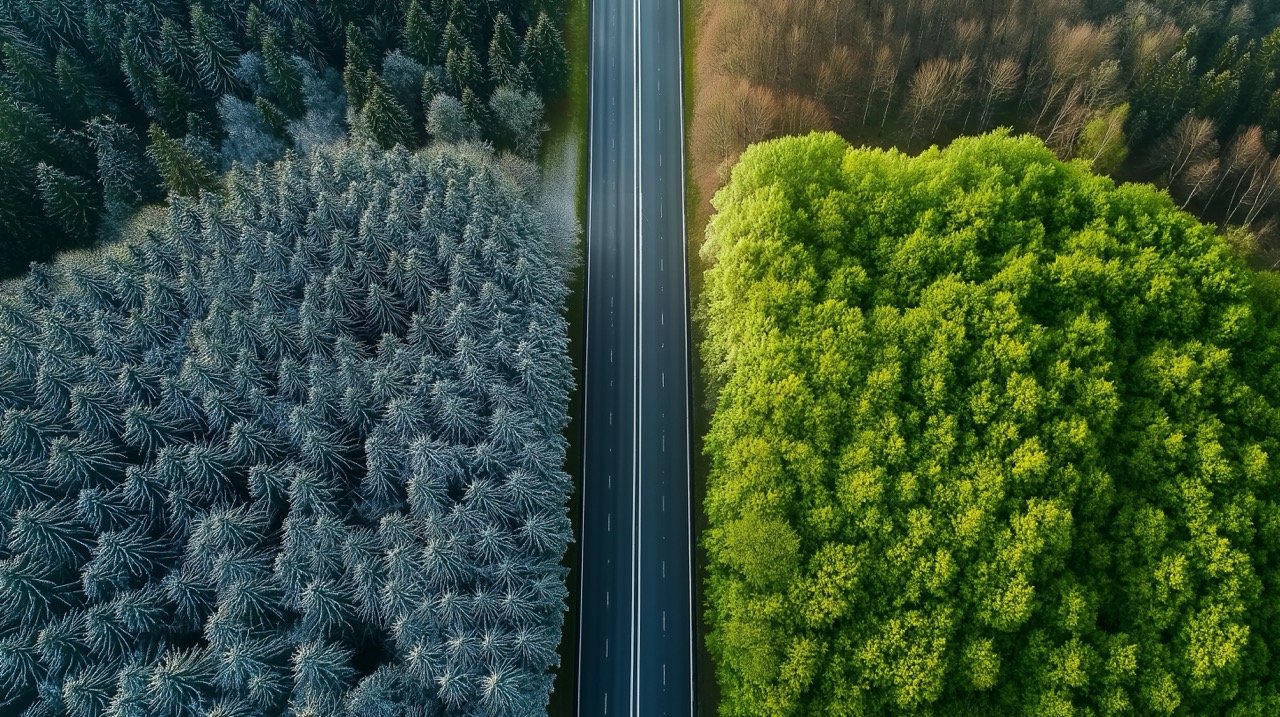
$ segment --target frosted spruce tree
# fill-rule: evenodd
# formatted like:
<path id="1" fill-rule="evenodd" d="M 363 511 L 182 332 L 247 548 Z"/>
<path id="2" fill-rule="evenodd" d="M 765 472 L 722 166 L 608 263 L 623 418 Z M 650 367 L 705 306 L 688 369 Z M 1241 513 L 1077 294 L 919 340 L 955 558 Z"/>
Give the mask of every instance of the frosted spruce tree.
<path id="1" fill-rule="evenodd" d="M 0 605 L 0 712 L 18 715 L 530 715 L 546 710 L 565 605 L 563 554 L 570 539 L 563 434 L 571 375 L 563 314 L 568 266 L 547 221 L 485 155 L 476 150 L 382 151 L 340 145 L 230 173 L 222 192 L 172 198 L 167 222 L 142 241 L 32 271 L 0 288 Z"/>

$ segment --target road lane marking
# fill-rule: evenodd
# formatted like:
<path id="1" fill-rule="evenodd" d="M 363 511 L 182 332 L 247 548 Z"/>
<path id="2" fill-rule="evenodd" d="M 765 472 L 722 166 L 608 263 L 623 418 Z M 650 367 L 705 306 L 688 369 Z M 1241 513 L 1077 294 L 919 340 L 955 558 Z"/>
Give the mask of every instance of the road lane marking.
<path id="1" fill-rule="evenodd" d="M 636 200 L 633 206 L 633 290 L 635 297 L 633 345 L 633 401 L 632 546 L 631 578 L 632 582 L 630 693 L 631 697 L 630 714 L 637 717 L 641 714 L 640 707 L 639 664 L 640 644 L 639 618 L 641 607 L 639 576 L 642 553 L 642 526 L 639 521 L 641 494 L 639 484 L 642 467 L 642 454 L 640 450 L 642 431 L 640 408 L 643 380 L 639 359 L 644 336 L 641 330 L 643 314 L 643 285 L 640 279 L 643 256 L 640 249 L 642 239 L 641 222 L 644 202 L 641 167 L 643 137 L 641 121 L 643 96 L 640 90 L 640 23 L 639 0 L 633 0 L 632 66 L 633 98 L 633 178 Z"/>
<path id="2" fill-rule="evenodd" d="M 662 614 L 662 629 L 664 633 L 667 631 L 667 611 L 663 609 Z"/>
<path id="3" fill-rule="evenodd" d="M 611 521 L 612 513 L 608 513 L 610 514 L 607 514 L 607 532 L 611 532 Z"/>

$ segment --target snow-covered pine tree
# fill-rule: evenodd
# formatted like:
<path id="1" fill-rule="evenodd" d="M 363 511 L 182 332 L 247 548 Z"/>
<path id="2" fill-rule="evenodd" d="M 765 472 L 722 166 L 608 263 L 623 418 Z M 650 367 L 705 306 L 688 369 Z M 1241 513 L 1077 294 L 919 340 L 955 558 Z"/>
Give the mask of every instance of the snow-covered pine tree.
<path id="1" fill-rule="evenodd" d="M 217 192 L 173 199 L 161 227 L 100 257 L 43 267 L 0 287 L 0 598 L 0 711 L 172 714 L 277 713 L 291 702 L 300 713 L 332 714 L 340 709 L 450 708 L 477 715 L 530 714 L 546 704 L 566 595 L 560 561 L 570 538 L 563 436 L 571 377 L 563 312 L 567 271 L 542 218 L 488 157 L 473 149 L 438 148 L 418 154 L 343 146 L 232 171 Z M 102 165 L 122 202 L 139 201 L 139 157 L 126 131 L 104 120 L 97 124 Z"/>

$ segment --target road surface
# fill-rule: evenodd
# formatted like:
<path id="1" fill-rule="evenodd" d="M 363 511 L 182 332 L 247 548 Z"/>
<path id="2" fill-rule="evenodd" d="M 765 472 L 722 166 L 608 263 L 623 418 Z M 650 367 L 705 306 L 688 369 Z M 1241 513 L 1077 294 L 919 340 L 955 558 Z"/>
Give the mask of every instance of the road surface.
<path id="1" fill-rule="evenodd" d="M 577 707 L 578 715 L 689 716 L 694 714 L 692 587 L 690 528 L 688 307 L 685 287 L 680 0 L 593 0 L 592 10 L 584 444 Z"/>

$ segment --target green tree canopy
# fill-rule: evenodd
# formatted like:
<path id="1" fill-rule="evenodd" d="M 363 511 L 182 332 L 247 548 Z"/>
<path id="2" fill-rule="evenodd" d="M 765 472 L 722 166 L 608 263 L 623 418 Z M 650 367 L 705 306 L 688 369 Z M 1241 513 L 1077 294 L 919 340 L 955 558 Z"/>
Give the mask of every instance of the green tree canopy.
<path id="1" fill-rule="evenodd" d="M 200 158 L 181 142 L 170 137 L 157 125 L 153 124 L 148 133 L 150 144 L 147 150 L 148 155 L 162 178 L 165 187 L 169 193 L 184 196 L 195 196 L 203 189 L 211 189 L 218 184 L 217 174 L 205 164 Z"/>
<path id="2" fill-rule="evenodd" d="M 216 181 L 235 164 L 274 158 L 289 150 L 305 153 L 372 126 L 379 145 L 418 147 L 430 138 L 423 130 L 430 101 L 441 88 L 462 102 L 475 126 L 475 139 L 504 144 L 507 130 L 487 108 L 497 88 L 508 84 L 523 92 L 535 91 L 542 106 L 564 89 L 563 46 L 554 23 L 566 18 L 562 0 L 506 0 L 478 3 L 471 0 L 315 0 L 17 0 L 0 4 L 0 221 L 0 278 L 22 273 L 32 260 L 47 259 L 59 250 L 90 241 L 114 239 L 114 232 L 139 206 L 164 197 L 152 166 L 141 155 L 149 149 L 169 186 L 187 193 Z M 523 38 L 534 38 L 553 75 L 539 86 L 529 66 L 520 61 Z M 66 182 L 46 171 L 37 176 L 41 164 L 88 183 Z M 151 124 L 163 131 L 159 147 L 149 147 Z M 213 175 L 212 180 L 189 160 L 194 156 Z M 541 127 L 541 118 L 524 118 L 529 127 Z M 496 52 L 497 82 L 488 60 Z M 270 138 L 261 132 L 263 121 L 272 129 Z M 436 89 L 425 87 L 428 73 Z"/>
<path id="3" fill-rule="evenodd" d="M 1038 139 L 996 133 L 910 157 L 899 152 L 851 148 L 833 133 L 778 140 L 750 147 L 716 200 L 702 255 L 710 264 L 703 301 L 704 357 L 717 405 L 705 446 L 711 462 L 706 501 L 710 635 L 726 715 L 1252 715 L 1280 713 L 1280 681 L 1273 657 L 1280 649 L 1279 507 L 1280 377 L 1274 281 L 1248 271 L 1214 231 L 1176 209 L 1167 195 L 1146 185 L 1117 185 L 1079 163 L 1060 163 Z"/>
<path id="4" fill-rule="evenodd" d="M 539 90 L 549 95 L 564 85 L 567 75 L 566 50 L 559 30 L 545 13 L 541 13 L 534 24 L 530 26 L 525 36 L 521 54 L 522 59 L 532 71 L 535 76 Z"/>
<path id="5" fill-rule="evenodd" d="M 413 128 L 407 111 L 396 99 L 384 81 L 371 73 L 365 82 L 370 89 L 368 98 L 362 110 L 361 131 L 383 149 L 389 149 L 398 144 L 407 145 L 411 142 Z"/>

